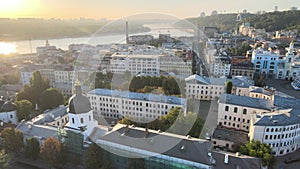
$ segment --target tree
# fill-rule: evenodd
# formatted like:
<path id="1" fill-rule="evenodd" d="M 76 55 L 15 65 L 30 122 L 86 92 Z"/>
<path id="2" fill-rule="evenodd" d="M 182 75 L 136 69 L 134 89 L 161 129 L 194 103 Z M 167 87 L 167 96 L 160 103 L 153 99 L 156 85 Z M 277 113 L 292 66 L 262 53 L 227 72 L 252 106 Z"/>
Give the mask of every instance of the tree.
<path id="1" fill-rule="evenodd" d="M 62 150 L 62 144 L 54 138 L 52 137 L 48 137 L 50 138 L 47 138 L 41 147 L 40 152 L 42 160 L 43 160 L 48 163 L 52 165 L 58 164 L 59 158 L 61 156 Z"/>
<path id="2" fill-rule="evenodd" d="M 38 155 L 39 155 L 40 149 L 39 141 L 36 139 L 32 137 L 30 139 L 29 137 L 26 141 L 26 144 L 24 150 L 25 156 L 32 159 L 37 159 Z"/>
<path id="3" fill-rule="evenodd" d="M 42 92 L 40 99 L 40 103 L 42 110 L 51 109 L 59 106 L 64 104 L 64 97 L 61 92 L 54 88 L 50 88 Z"/>
<path id="4" fill-rule="evenodd" d="M 3 138 L 4 146 L 5 150 L 8 152 L 17 152 L 17 153 L 21 151 L 23 147 L 23 135 L 21 131 L 17 129 L 10 127 L 6 128 L 1 132 L 1 137 Z"/>
<path id="5" fill-rule="evenodd" d="M 39 100 L 42 93 L 44 91 L 48 88 L 50 87 L 49 82 L 49 80 L 44 79 L 40 73 L 39 71 L 34 71 L 36 72 L 33 72 L 32 78 L 30 80 L 30 84 L 33 90 L 32 93 L 32 102 L 35 106 L 35 104 L 39 104 Z"/>
<path id="6" fill-rule="evenodd" d="M 246 146 L 241 146 L 240 149 L 239 148 L 241 154 L 248 155 L 253 157 L 257 157 L 262 159 L 262 162 L 263 166 L 269 166 L 269 167 L 273 164 L 275 160 L 273 155 L 272 154 L 272 150 L 269 145 L 268 145 L 264 143 L 259 142 L 261 141 L 256 141 L 252 140 L 245 145 Z"/>
<path id="7" fill-rule="evenodd" d="M 227 94 L 231 94 L 232 92 L 232 82 L 231 81 L 227 81 L 226 84 L 226 92 Z"/>
<path id="8" fill-rule="evenodd" d="M 24 120 L 22 119 L 28 120 L 30 119 L 30 115 L 33 107 L 31 102 L 27 100 L 22 100 L 18 101 L 15 101 L 16 108 L 17 112 L 17 116 L 19 121 Z"/>
<path id="9" fill-rule="evenodd" d="M 101 159 L 102 154 L 101 153 L 101 149 L 97 144 L 93 143 L 88 147 L 88 149 L 86 154 L 85 167 L 85 168 L 90 169 L 98 169 L 101 167 L 101 163 L 102 157 Z"/>
<path id="10" fill-rule="evenodd" d="M 10 168 L 9 165 L 9 161 L 10 159 L 9 154 L 7 154 L 4 150 L 0 150 L 0 168 L 2 169 L 6 169 Z"/>
<path id="11" fill-rule="evenodd" d="M 34 71 L 32 77 L 30 80 L 30 85 L 25 85 L 21 91 L 17 94 L 16 99 L 17 101 L 24 100 L 28 100 L 34 105 L 39 104 L 39 100 L 42 92 L 49 88 L 49 80 L 42 77 L 39 71 Z"/>

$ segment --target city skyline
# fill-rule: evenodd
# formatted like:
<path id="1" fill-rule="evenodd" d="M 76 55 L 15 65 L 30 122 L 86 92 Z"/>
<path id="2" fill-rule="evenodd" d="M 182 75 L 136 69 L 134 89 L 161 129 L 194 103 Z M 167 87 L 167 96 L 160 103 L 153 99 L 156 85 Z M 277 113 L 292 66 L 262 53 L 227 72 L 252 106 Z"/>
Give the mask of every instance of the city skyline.
<path id="1" fill-rule="evenodd" d="M 250 1 L 246 1 L 242 3 L 238 3 L 234 0 L 225 0 L 221 3 L 217 0 L 206 1 L 202 0 L 197 1 L 193 0 L 181 1 L 179 0 L 149 1 L 129 0 L 125 2 L 120 0 L 103 1 L 95 0 L 88 0 L 84 1 L 74 0 L 66 0 L 62 1 L 56 0 L 31 0 L 30 2 L 23 0 L 0 0 L 0 17 L 5 18 L 59 18 L 68 19 L 84 17 L 98 19 L 104 18 L 111 19 L 116 19 L 136 14 L 153 12 L 158 13 L 162 13 L 174 16 L 180 18 L 185 18 L 199 16 L 201 12 L 205 12 L 209 16 L 214 9 L 220 13 L 232 13 L 241 12 L 245 10 L 252 13 L 259 11 L 274 11 L 276 5 L 279 11 L 286 10 L 293 6 L 298 7 L 300 6 L 300 2 L 295 0 L 287 1 L 281 1 L 266 0 L 262 1 L 256 0 Z"/>

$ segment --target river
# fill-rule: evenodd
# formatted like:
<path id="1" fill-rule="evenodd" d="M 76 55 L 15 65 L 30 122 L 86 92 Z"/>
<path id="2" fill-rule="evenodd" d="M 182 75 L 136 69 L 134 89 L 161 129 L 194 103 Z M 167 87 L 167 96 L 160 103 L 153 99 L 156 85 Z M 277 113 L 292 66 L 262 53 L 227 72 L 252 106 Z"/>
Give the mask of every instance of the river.
<path id="1" fill-rule="evenodd" d="M 81 43 L 93 45 L 102 44 L 120 43 L 124 43 L 125 41 L 125 34 L 112 34 L 110 35 L 93 36 L 89 37 L 69 38 L 54 39 L 50 39 L 48 40 L 50 45 L 54 45 L 58 48 L 60 48 L 64 50 L 68 49 L 69 44 L 79 44 Z M 172 34 L 170 35 L 175 37 L 184 36 L 192 36 L 192 34 L 187 32 L 183 30 L 176 29 L 170 26 L 170 24 L 149 24 L 145 25 L 145 26 L 150 28 L 152 30 L 148 32 L 138 33 L 139 34 L 145 34 L 152 35 L 155 37 L 157 37 L 159 33 L 166 34 Z M 36 47 L 44 46 L 46 42 L 46 39 L 44 40 L 18 41 L 14 42 L 10 42 L 10 44 L 14 44 L 15 48 L 15 52 L 20 54 L 31 53 L 32 53 L 36 52 Z M 128 36 L 133 35 L 138 35 L 136 34 L 131 34 Z M 0 52 L 1 54 L 1 49 Z"/>

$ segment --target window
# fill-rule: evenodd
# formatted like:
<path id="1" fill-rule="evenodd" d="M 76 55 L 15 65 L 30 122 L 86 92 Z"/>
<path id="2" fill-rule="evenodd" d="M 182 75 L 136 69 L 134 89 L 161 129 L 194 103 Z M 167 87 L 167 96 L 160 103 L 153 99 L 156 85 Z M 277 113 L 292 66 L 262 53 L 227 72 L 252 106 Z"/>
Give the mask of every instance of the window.
<path id="1" fill-rule="evenodd" d="M 13 118 L 13 115 L 10 115 L 10 118 Z"/>
<path id="2" fill-rule="evenodd" d="M 247 109 L 243 109 L 243 114 L 246 115 L 247 113 Z"/>
<path id="3" fill-rule="evenodd" d="M 89 116 L 89 121 L 91 121 L 91 116 Z"/>
<path id="4" fill-rule="evenodd" d="M 74 125 L 75 121 L 74 118 L 72 118 L 72 122 Z"/>
<path id="5" fill-rule="evenodd" d="M 237 113 L 238 109 L 237 107 L 234 107 L 234 113 Z"/>
<path id="6" fill-rule="evenodd" d="M 268 139 L 268 135 L 265 135 L 265 139 L 267 140 Z"/>
<path id="7" fill-rule="evenodd" d="M 227 119 L 227 118 L 226 114 L 224 118 Z"/>
<path id="8" fill-rule="evenodd" d="M 229 106 L 226 106 L 225 109 L 225 111 L 228 111 L 229 110 Z"/>
<path id="9" fill-rule="evenodd" d="M 80 118 L 80 122 L 83 123 L 84 122 L 83 118 Z"/>

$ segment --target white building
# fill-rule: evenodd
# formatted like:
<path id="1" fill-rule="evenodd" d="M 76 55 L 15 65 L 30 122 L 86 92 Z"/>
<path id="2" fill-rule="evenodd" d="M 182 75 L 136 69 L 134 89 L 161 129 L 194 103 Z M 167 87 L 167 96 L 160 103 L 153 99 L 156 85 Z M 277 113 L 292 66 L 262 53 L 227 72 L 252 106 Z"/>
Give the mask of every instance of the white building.
<path id="1" fill-rule="evenodd" d="M 295 56 L 294 51 L 294 44 L 292 41 L 287 49 L 286 47 L 287 52 L 285 56 L 280 62 L 278 66 L 278 69 L 276 73 L 276 78 L 279 79 L 285 79 L 287 80 L 294 79 L 298 76 L 300 75 L 300 58 Z"/>
<path id="2" fill-rule="evenodd" d="M 93 110 L 98 113 L 105 117 L 107 117 L 119 119 L 126 116 L 126 117 L 130 118 L 135 121 L 141 121 L 143 122 L 156 119 L 167 114 L 173 108 L 177 107 L 181 107 L 185 113 L 186 109 L 186 99 L 180 98 L 174 96 L 170 96 L 151 94 L 137 93 L 133 92 L 123 91 L 104 89 L 96 89 L 91 91 L 87 94 L 91 104 Z"/>
<path id="3" fill-rule="evenodd" d="M 230 80 L 232 83 L 232 93 L 230 93 L 235 95 L 242 96 L 249 96 L 249 88 L 250 86 L 254 86 L 254 82 L 251 78 L 244 76 L 233 76 Z"/>
<path id="4" fill-rule="evenodd" d="M 225 87 L 226 78 L 214 78 L 204 77 L 197 75 L 193 75 L 185 79 L 186 83 L 186 97 L 189 98 L 194 98 L 204 100 L 213 100 L 217 99 L 223 94 L 226 92 L 226 85 Z"/>
<path id="5" fill-rule="evenodd" d="M 223 94 L 219 100 L 218 103 L 219 103 L 218 110 L 218 123 L 219 125 L 227 128 L 231 128 L 248 132 L 249 131 L 251 116 L 253 114 L 264 112 L 269 112 L 271 111 L 273 106 L 271 101 L 263 99 L 258 98 L 254 98 L 246 96 L 240 96 L 227 94 Z"/>
<path id="6" fill-rule="evenodd" d="M 36 125 L 42 125 L 51 126 L 62 127 L 66 125 L 69 120 L 69 118 L 67 112 L 67 107 L 63 105 L 56 108 L 50 110 L 46 110 L 44 113 L 37 116 L 32 119 L 31 120 L 32 123 Z"/>
<path id="7" fill-rule="evenodd" d="M 266 51 L 261 48 L 256 48 L 258 49 L 253 50 L 252 54 L 252 58 L 251 62 L 254 64 L 255 72 L 263 74 L 276 75 L 277 70 L 279 62 L 279 55 L 278 51 L 277 53 Z"/>
<path id="8" fill-rule="evenodd" d="M 9 122 L 16 125 L 18 124 L 18 120 L 16 112 L 16 108 L 15 106 L 12 102 L 8 101 L 5 102 L 5 101 L 0 100 L 0 120 L 2 120 L 4 122 L 9 123 Z"/>
<path id="9" fill-rule="evenodd" d="M 94 128 L 98 126 L 98 122 L 93 118 L 93 111 L 91 107 L 91 104 L 88 98 L 82 94 L 81 87 L 79 86 L 75 86 L 76 93 L 70 98 L 68 108 L 67 110 L 69 118 L 69 122 L 64 126 L 71 129 L 83 131 L 83 134 L 85 138 L 89 136 L 92 132 Z"/>
<path id="10" fill-rule="evenodd" d="M 211 72 L 214 76 L 218 77 L 225 76 L 229 76 L 230 74 L 231 65 L 231 61 L 229 57 L 227 56 L 215 56 L 214 58 L 214 62 L 212 63 L 212 67 Z"/>
<path id="11" fill-rule="evenodd" d="M 250 128 L 249 135 L 250 139 L 258 140 L 269 145 L 271 147 L 272 151 L 275 156 L 279 156 L 287 154 L 296 151 L 300 146 L 300 120 L 299 113 L 300 111 L 295 109 L 291 110 L 290 108 L 286 110 L 281 110 L 270 113 L 253 115 Z"/>

